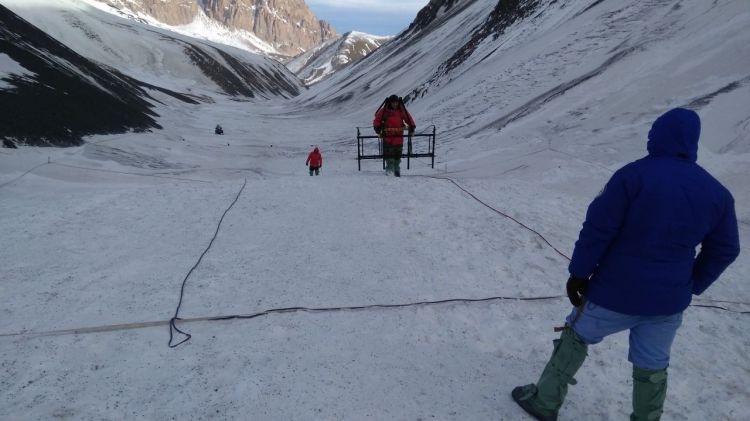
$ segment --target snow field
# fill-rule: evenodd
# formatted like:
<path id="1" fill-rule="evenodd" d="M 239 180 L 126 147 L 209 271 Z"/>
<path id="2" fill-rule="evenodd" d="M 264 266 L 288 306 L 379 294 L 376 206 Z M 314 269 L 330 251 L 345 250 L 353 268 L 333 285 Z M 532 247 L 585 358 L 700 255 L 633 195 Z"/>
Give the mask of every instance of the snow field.
<path id="1" fill-rule="evenodd" d="M 333 77 L 293 101 L 237 102 L 215 95 L 215 103 L 189 107 L 157 94 L 162 132 L 92 137 L 85 146 L 63 150 L 28 148 L 0 152 L 0 268 L 0 369 L 0 419 L 155 419 L 358 420 L 362 419 L 517 420 L 524 416 L 508 395 L 513 386 L 535 381 L 552 349 L 553 330 L 570 310 L 566 298 L 535 302 L 504 301 L 340 312 L 275 314 L 250 320 L 180 324 L 194 339 L 169 350 L 167 326 L 81 335 L 36 336 L 17 333 L 169 319 L 173 315 L 182 279 L 209 242 L 219 218 L 247 177 L 248 186 L 225 220 L 214 245 L 187 283 L 181 317 L 194 317 L 256 312 L 279 306 L 347 306 L 463 297 L 563 295 L 568 263 L 533 234 L 471 199 L 448 181 L 417 176 L 450 177 L 485 202 L 536 229 L 569 256 L 588 205 L 615 169 L 644 155 L 647 131 L 655 116 L 672 107 L 694 103 L 704 123 L 699 162 L 730 188 L 735 196 L 742 244 L 749 244 L 748 106 L 746 2 L 736 1 L 713 3 L 691 0 L 679 7 L 661 2 L 603 3 L 574 19 L 590 2 L 558 3 L 533 23 L 541 32 L 519 23 L 495 43 L 483 42 L 472 60 L 488 57 L 480 66 L 470 62 L 428 88 L 428 95 L 409 106 L 420 130 L 432 123 L 438 126 L 436 170 L 417 160 L 401 179 L 383 177 L 378 161 L 363 162 L 363 172 L 356 172 L 354 126 L 367 126 L 384 95 L 408 93 L 426 80 L 463 41 L 493 1 L 476 2 L 423 41 L 372 58 L 373 63 Z M 673 347 L 665 420 L 745 420 L 750 391 L 747 354 L 750 331 L 747 314 L 691 306 Z M 627 334 L 618 334 L 591 348 L 559 419 L 626 419 L 630 411 L 631 366 L 627 361 Z M 696 303 L 717 304 L 734 311 L 747 311 L 749 258 L 745 252 Z M 322 177 L 309 177 L 303 163 L 312 145 L 320 145 L 325 160 Z M 602 66 L 612 55 L 634 49 L 593 78 L 563 92 L 557 88 Z M 218 122 L 225 128 L 225 137 L 211 134 Z M 189 87 L 174 79 L 166 86 Z"/>

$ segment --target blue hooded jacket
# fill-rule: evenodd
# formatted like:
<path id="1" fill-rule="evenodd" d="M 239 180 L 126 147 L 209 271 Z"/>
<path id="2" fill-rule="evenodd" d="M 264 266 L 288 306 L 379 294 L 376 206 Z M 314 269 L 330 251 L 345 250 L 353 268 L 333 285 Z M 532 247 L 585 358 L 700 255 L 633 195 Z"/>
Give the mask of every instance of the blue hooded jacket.
<path id="1" fill-rule="evenodd" d="M 699 117 L 694 111 L 678 108 L 661 115 L 654 123 L 648 135 L 648 156 L 627 165 L 617 171 L 590 205 L 569 266 L 571 276 L 590 279 L 585 295 L 587 299 L 610 310 L 633 315 L 669 315 L 683 311 L 690 303 L 692 294 L 699 295 L 709 287 L 739 254 L 739 236 L 733 198 L 727 189 L 696 163 L 700 125 Z M 700 251 L 696 258 L 696 247 L 700 245 Z"/>

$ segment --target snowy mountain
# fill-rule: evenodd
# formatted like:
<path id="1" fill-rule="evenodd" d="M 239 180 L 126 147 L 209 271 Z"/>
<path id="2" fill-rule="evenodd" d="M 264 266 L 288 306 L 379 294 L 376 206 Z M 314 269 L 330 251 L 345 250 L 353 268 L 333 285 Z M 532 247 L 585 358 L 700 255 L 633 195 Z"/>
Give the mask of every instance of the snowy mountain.
<path id="1" fill-rule="evenodd" d="M 98 65 L 79 55 L 0 5 L 0 104 L 0 113 L 3 117 L 2 134 L 4 142 L 21 143 L 36 145 L 80 145 L 82 135 L 123 131 L 130 129 L 143 130 L 150 128 L 160 128 L 154 119 L 153 104 L 147 101 L 150 97 L 141 83 L 124 75 L 113 68 Z M 182 96 L 181 100 L 194 102 Z"/>
<path id="2" fill-rule="evenodd" d="M 336 31 L 326 22 L 318 19 L 303 0 L 183 0 L 177 1 L 149 0 L 86 0 L 93 5 L 96 5 L 106 11 L 186 35 L 217 42 L 272 56 L 285 57 L 296 55 L 336 37 Z"/>
<path id="3" fill-rule="evenodd" d="M 546 154 L 574 153 L 585 161 L 588 153 L 596 154 L 602 137 L 606 137 L 612 163 L 638 156 L 644 151 L 638 133 L 666 108 L 679 105 L 720 116 L 725 125 L 705 127 L 707 155 L 747 150 L 750 146 L 743 134 L 748 111 L 731 105 L 747 91 L 750 76 L 745 67 L 743 36 L 739 32 L 747 17 L 746 4 L 736 1 L 709 4 L 698 1 L 671 6 L 663 2 L 560 2 L 551 0 L 487 1 L 431 1 L 407 31 L 346 70 L 333 75 L 293 101 L 301 108 L 317 110 L 323 106 L 361 125 L 368 124 L 374 111 L 387 95 L 394 93 L 404 96 L 421 124 L 437 124 L 445 159 L 462 167 L 486 169 L 496 157 L 493 152 L 520 144 Z M 724 13 L 734 16 L 725 25 L 714 24 Z"/>
<path id="4" fill-rule="evenodd" d="M 733 193 L 743 245 L 750 244 L 750 15 L 747 0 L 566 0 L 432 0 L 407 30 L 367 56 L 305 90 L 255 91 L 255 98 L 229 95 L 210 76 L 166 46 L 186 38 L 111 17 L 101 20 L 90 8 L 26 7 L 26 0 L 0 1 L 97 66 L 110 64 L 125 76 L 196 99 L 193 105 L 141 84 L 160 129 L 90 136 L 78 147 L 0 149 L 0 363 L 0 419 L 477 420 L 527 420 L 509 395 L 513 387 L 535 381 L 552 351 L 555 329 L 571 310 L 564 288 L 570 256 L 588 205 L 618 168 L 645 155 L 648 131 L 656 116 L 677 105 L 695 109 L 703 121 L 698 162 Z M 744 252 L 685 313 L 672 349 L 664 420 L 738 420 L 748 412 L 747 339 L 750 335 L 750 254 Z M 632 365 L 627 359 L 630 338 L 623 332 L 592 346 L 560 413 L 559 420 L 626 420 L 631 412 Z M 436 163 L 414 158 L 400 178 L 384 177 L 381 162 L 367 161 L 357 170 L 356 126 L 369 133 L 374 111 L 392 93 L 405 96 L 419 133 L 437 127 Z M 37 73 L 18 58 L 0 54 L 0 92 L 8 92 Z M 325 157 L 321 176 L 310 177 L 303 163 L 314 145 Z M 88 40 L 87 32 L 66 22 L 72 14 L 85 24 L 101 41 Z M 192 338 L 172 350 L 167 343 L 188 338 L 169 328 L 171 320 Z M 248 54 L 247 61 L 269 71 L 274 64 Z M 90 73 L 104 82 L 118 73 Z M 213 44 L 189 41 L 212 54 Z M 218 122 L 225 128 L 223 137 L 212 134 Z"/>
<path id="5" fill-rule="evenodd" d="M 60 145 L 80 142 L 81 136 L 93 133 L 120 131 L 126 127 L 141 128 L 157 126 L 150 118 L 137 117 L 138 124 L 123 122 L 102 126 L 106 118 L 99 118 L 80 107 L 66 107 L 67 111 L 80 110 L 77 124 L 66 122 L 69 117 L 49 110 L 59 108 L 60 83 L 53 74 L 66 73 L 71 79 L 64 98 L 72 104 L 86 104 L 101 110 L 107 108 L 82 96 L 84 91 L 70 88 L 70 82 L 85 85 L 92 96 L 95 91 L 104 97 L 116 98 L 125 107 L 153 108 L 165 92 L 181 101 L 212 101 L 216 93 L 232 96 L 240 100 L 296 96 L 303 87 L 297 78 L 276 61 L 238 49 L 191 38 L 107 14 L 89 6 L 81 0 L 9 0 L 3 2 L 12 10 L 54 38 L 27 35 L 38 30 L 25 23 L 18 23 L 12 12 L 5 10 L 4 17 L 15 23 L 3 26 L 3 38 L 0 42 L 0 53 L 4 54 L 5 66 L 22 67 L 25 71 L 0 68 L 0 79 L 5 84 L 0 97 L 2 107 L 16 110 L 21 118 L 14 119 L 13 128 L 6 135 L 22 142 L 55 144 Z M 96 82 L 87 75 L 89 70 L 73 69 L 73 74 L 63 69 L 70 67 L 59 63 L 80 63 L 84 61 L 86 68 L 100 67 L 100 72 L 113 74 L 115 81 L 127 94 Z M 41 128 L 32 122 L 46 121 L 44 141 L 35 141 Z M 28 103 L 28 108 L 18 108 L 18 103 Z M 30 89 L 35 92 L 34 100 L 28 93 Z M 36 56 L 33 63 L 29 59 L 30 53 Z M 45 86 L 56 87 L 45 91 Z"/>
<path id="6" fill-rule="evenodd" d="M 363 58 L 394 37 L 382 37 L 353 31 L 345 34 L 337 39 L 331 40 L 315 48 L 302 53 L 286 63 L 287 67 L 299 77 L 308 86 L 316 83 L 336 72 Z"/>

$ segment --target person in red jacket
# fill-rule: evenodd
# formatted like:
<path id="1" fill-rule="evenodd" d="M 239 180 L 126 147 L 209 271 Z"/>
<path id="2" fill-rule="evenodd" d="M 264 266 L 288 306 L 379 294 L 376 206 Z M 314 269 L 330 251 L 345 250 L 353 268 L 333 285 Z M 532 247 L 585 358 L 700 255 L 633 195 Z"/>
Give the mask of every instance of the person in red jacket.
<path id="1" fill-rule="evenodd" d="M 316 146 L 313 151 L 309 153 L 306 162 L 306 166 L 309 166 L 309 175 L 313 176 L 314 173 L 316 176 L 320 174 L 320 168 L 322 168 L 323 160 L 322 156 L 318 148 Z"/>
<path id="2" fill-rule="evenodd" d="M 402 98 L 392 94 L 377 111 L 373 123 L 373 127 L 378 134 L 383 140 L 383 152 L 386 162 L 386 175 L 393 174 L 397 177 L 400 177 L 400 163 L 403 146 L 403 131 L 406 126 L 410 137 L 413 134 L 416 127 L 414 120 L 405 107 Z"/>

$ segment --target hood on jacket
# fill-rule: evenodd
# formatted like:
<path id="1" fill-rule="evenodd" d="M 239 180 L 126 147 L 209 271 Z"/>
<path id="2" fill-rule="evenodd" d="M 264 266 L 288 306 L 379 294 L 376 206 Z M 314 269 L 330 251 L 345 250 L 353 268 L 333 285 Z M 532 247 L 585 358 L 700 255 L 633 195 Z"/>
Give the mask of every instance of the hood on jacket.
<path id="1" fill-rule="evenodd" d="M 694 111 L 681 108 L 675 108 L 661 115 L 653 124 L 649 132 L 648 137 L 647 149 L 650 156 L 669 156 L 676 157 L 694 162 L 697 161 L 698 142 L 700 135 L 700 118 Z"/>

